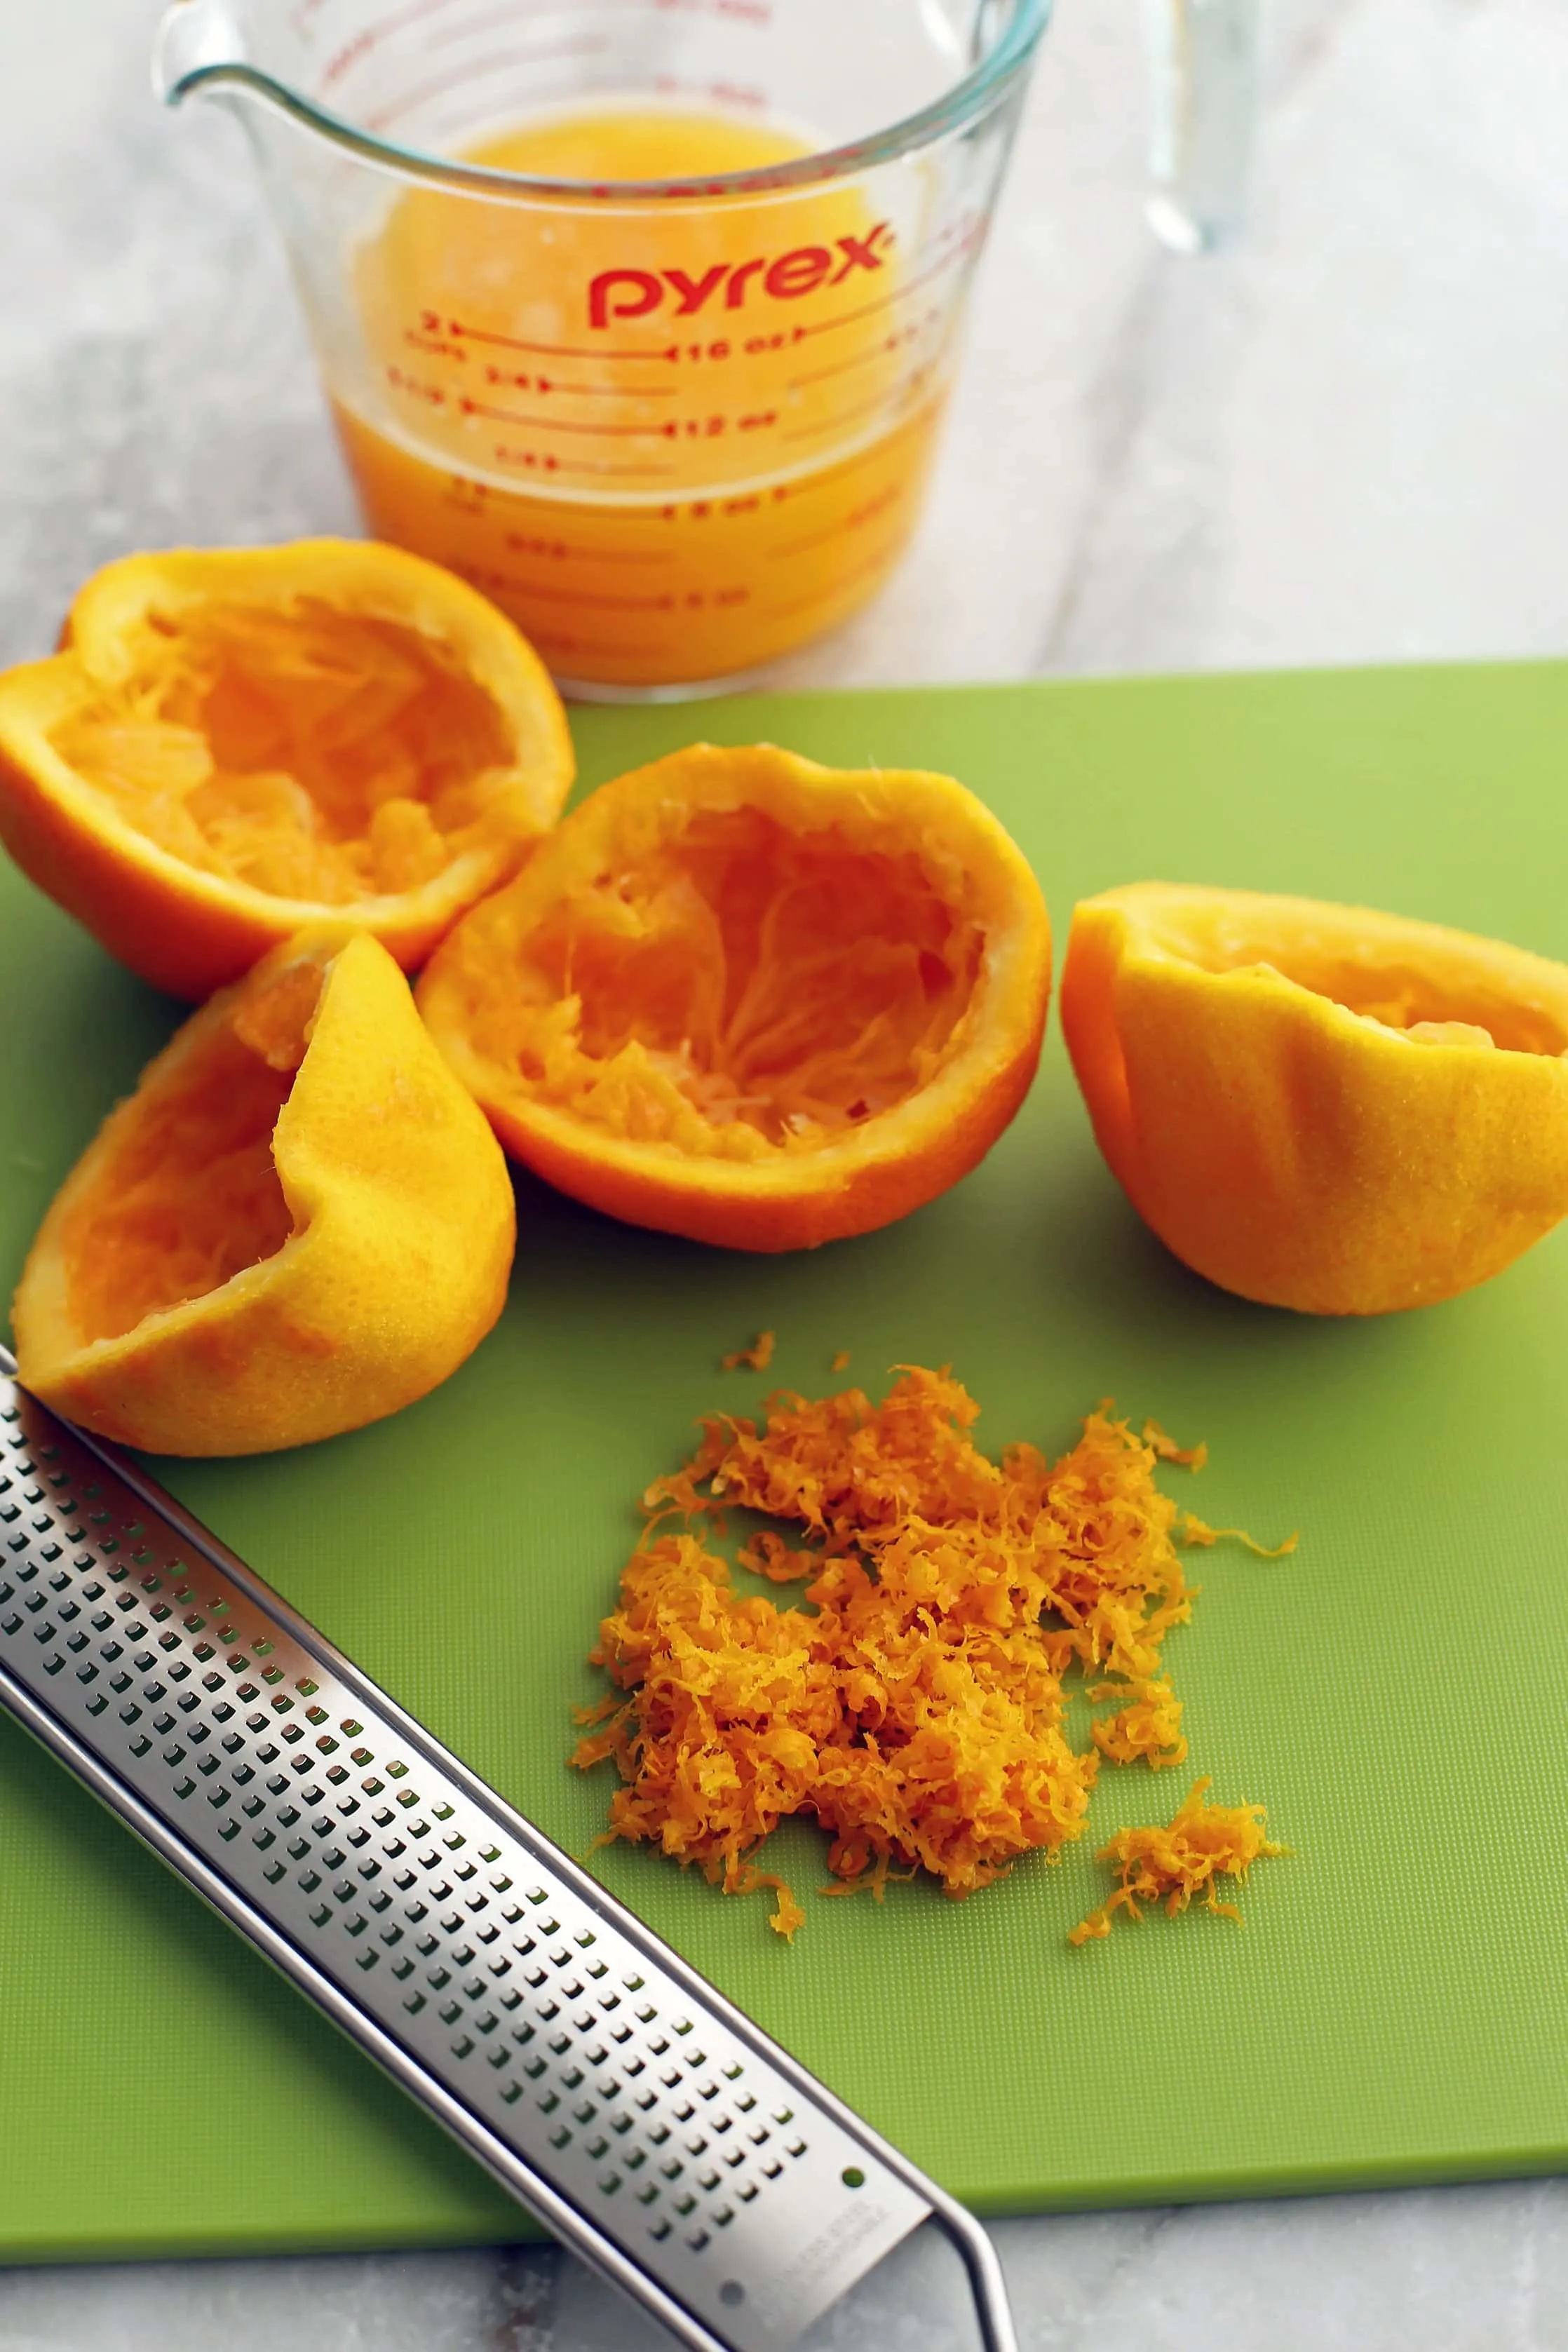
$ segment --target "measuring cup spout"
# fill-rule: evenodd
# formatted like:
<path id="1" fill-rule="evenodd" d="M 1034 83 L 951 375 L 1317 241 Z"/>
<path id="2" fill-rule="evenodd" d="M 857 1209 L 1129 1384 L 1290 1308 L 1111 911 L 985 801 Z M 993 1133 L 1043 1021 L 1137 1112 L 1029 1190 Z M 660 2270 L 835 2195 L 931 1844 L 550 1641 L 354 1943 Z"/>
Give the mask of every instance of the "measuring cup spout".
<path id="1" fill-rule="evenodd" d="M 258 79 L 247 59 L 242 31 L 228 0 L 172 0 L 159 22 L 153 59 L 153 92 L 166 104 L 174 105 L 207 87 L 245 84 Z"/>

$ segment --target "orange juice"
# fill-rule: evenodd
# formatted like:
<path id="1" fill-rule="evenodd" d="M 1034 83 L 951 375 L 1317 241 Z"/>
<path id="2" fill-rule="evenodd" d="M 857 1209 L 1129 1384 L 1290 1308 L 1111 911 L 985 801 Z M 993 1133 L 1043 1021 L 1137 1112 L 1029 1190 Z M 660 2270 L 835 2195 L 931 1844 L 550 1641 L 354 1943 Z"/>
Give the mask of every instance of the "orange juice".
<path id="1" fill-rule="evenodd" d="M 864 187 L 842 181 L 735 195 L 702 186 L 712 174 L 763 168 L 810 151 L 797 136 L 725 117 L 612 108 L 516 128 L 468 152 L 469 164 L 591 184 L 682 176 L 691 193 L 637 201 L 581 193 L 510 201 L 425 186 L 401 195 L 358 254 L 354 282 L 371 373 L 335 394 L 338 424 L 373 530 L 447 564 L 501 604 L 566 680 L 631 688 L 700 682 L 761 665 L 837 624 L 875 593 L 904 547 L 917 510 L 942 400 L 951 306 L 901 265 L 910 223 L 874 217 Z"/>

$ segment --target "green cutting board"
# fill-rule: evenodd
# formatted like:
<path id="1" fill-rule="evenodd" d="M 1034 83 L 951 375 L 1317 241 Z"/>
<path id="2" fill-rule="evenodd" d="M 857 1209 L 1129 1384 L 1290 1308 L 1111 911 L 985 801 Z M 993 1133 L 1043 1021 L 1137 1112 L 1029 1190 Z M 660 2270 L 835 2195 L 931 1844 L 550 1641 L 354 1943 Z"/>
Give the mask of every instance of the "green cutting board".
<path id="1" fill-rule="evenodd" d="M 584 1854 L 605 1817 L 607 1780 L 568 1770 L 572 1705 L 596 1691 L 584 1657 L 635 1534 L 634 1497 L 682 1456 L 703 1410 L 749 1408 L 773 1379 L 822 1393 L 837 1348 L 873 1390 L 899 1362 L 952 1363 L 984 1405 L 981 1439 L 1064 1447 L 1099 1398 L 1211 1445 L 1211 1467 L 1182 1495 L 1211 1520 L 1302 1541 L 1278 1563 L 1226 1548 L 1201 1556 L 1202 1600 L 1168 1646 L 1199 1770 L 1224 1801 L 1261 1800 L 1292 1854 L 1254 1871 L 1240 1927 L 1205 1914 L 1152 1917 L 1080 1950 L 1064 1937 L 1110 1883 L 1092 1849 L 1122 1822 L 1168 1816 L 1188 1777 L 1106 1770 L 1082 1845 L 963 1903 L 903 1884 L 886 1901 L 816 1902 L 793 1950 L 768 1932 L 765 1899 L 727 1900 L 649 1853 L 613 1848 L 595 1858 L 604 1881 L 924 2168 L 988 2212 L 1548 2170 L 1568 2164 L 1568 1230 L 1480 1291 L 1437 1308 L 1366 1323 L 1303 1320 L 1228 1298 L 1174 1264 L 1142 1228 L 1102 1168 L 1056 1034 L 1018 1122 L 972 1179 L 891 1231 L 781 1261 L 730 1255 L 618 1227 L 520 1180 L 520 1249 L 505 1320 L 456 1379 L 395 1421 L 300 1454 L 165 1468 L 170 1485 L 312 1619 L 566 1849 Z M 1144 876 L 1299 891 L 1436 918 L 1568 958 L 1568 665 L 740 699 L 690 710 L 577 714 L 585 782 L 689 740 L 770 738 L 832 762 L 947 768 L 990 800 L 1036 863 L 1059 928 L 1077 896 Z M 520 2233 L 516 2209 L 18 1730 L 0 1723 L 0 2251 L 14 2258 L 449 2242 Z M 177 1016 L 12 874 L 0 875 L 0 1278 L 12 1276 L 52 1189 Z M 821 1839 L 793 1827 L 778 1864 L 803 1891 L 825 1878 Z M 779 1334 L 770 1381 L 717 1367 L 764 1326 Z"/>

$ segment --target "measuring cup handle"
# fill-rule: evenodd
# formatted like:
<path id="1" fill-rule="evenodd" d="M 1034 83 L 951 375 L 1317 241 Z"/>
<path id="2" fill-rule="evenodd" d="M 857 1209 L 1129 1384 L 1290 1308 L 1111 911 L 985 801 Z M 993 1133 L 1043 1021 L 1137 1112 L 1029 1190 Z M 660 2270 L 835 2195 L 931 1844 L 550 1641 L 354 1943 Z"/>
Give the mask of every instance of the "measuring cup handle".
<path id="1" fill-rule="evenodd" d="M 1190 254 L 1210 250 L 1232 238 L 1244 223 L 1259 101 L 1263 0 L 1144 0 L 1152 105 L 1148 219 L 1156 235 L 1173 249 Z"/>

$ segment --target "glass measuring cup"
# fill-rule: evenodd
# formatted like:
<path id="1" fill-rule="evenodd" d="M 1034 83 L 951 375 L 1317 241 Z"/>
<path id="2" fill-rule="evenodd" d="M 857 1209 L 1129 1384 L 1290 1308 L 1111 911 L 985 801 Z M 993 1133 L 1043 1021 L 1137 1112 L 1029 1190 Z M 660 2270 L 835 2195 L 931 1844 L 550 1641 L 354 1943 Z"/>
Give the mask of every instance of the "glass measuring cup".
<path id="1" fill-rule="evenodd" d="M 174 0 L 160 31 L 156 79 L 171 102 L 204 91 L 237 104 L 283 236 L 370 527 L 462 572 L 515 617 L 569 689 L 591 694 L 688 692 L 753 669 L 842 622 L 881 586 L 912 530 L 955 357 L 964 298 L 989 223 L 1048 0 Z"/>

